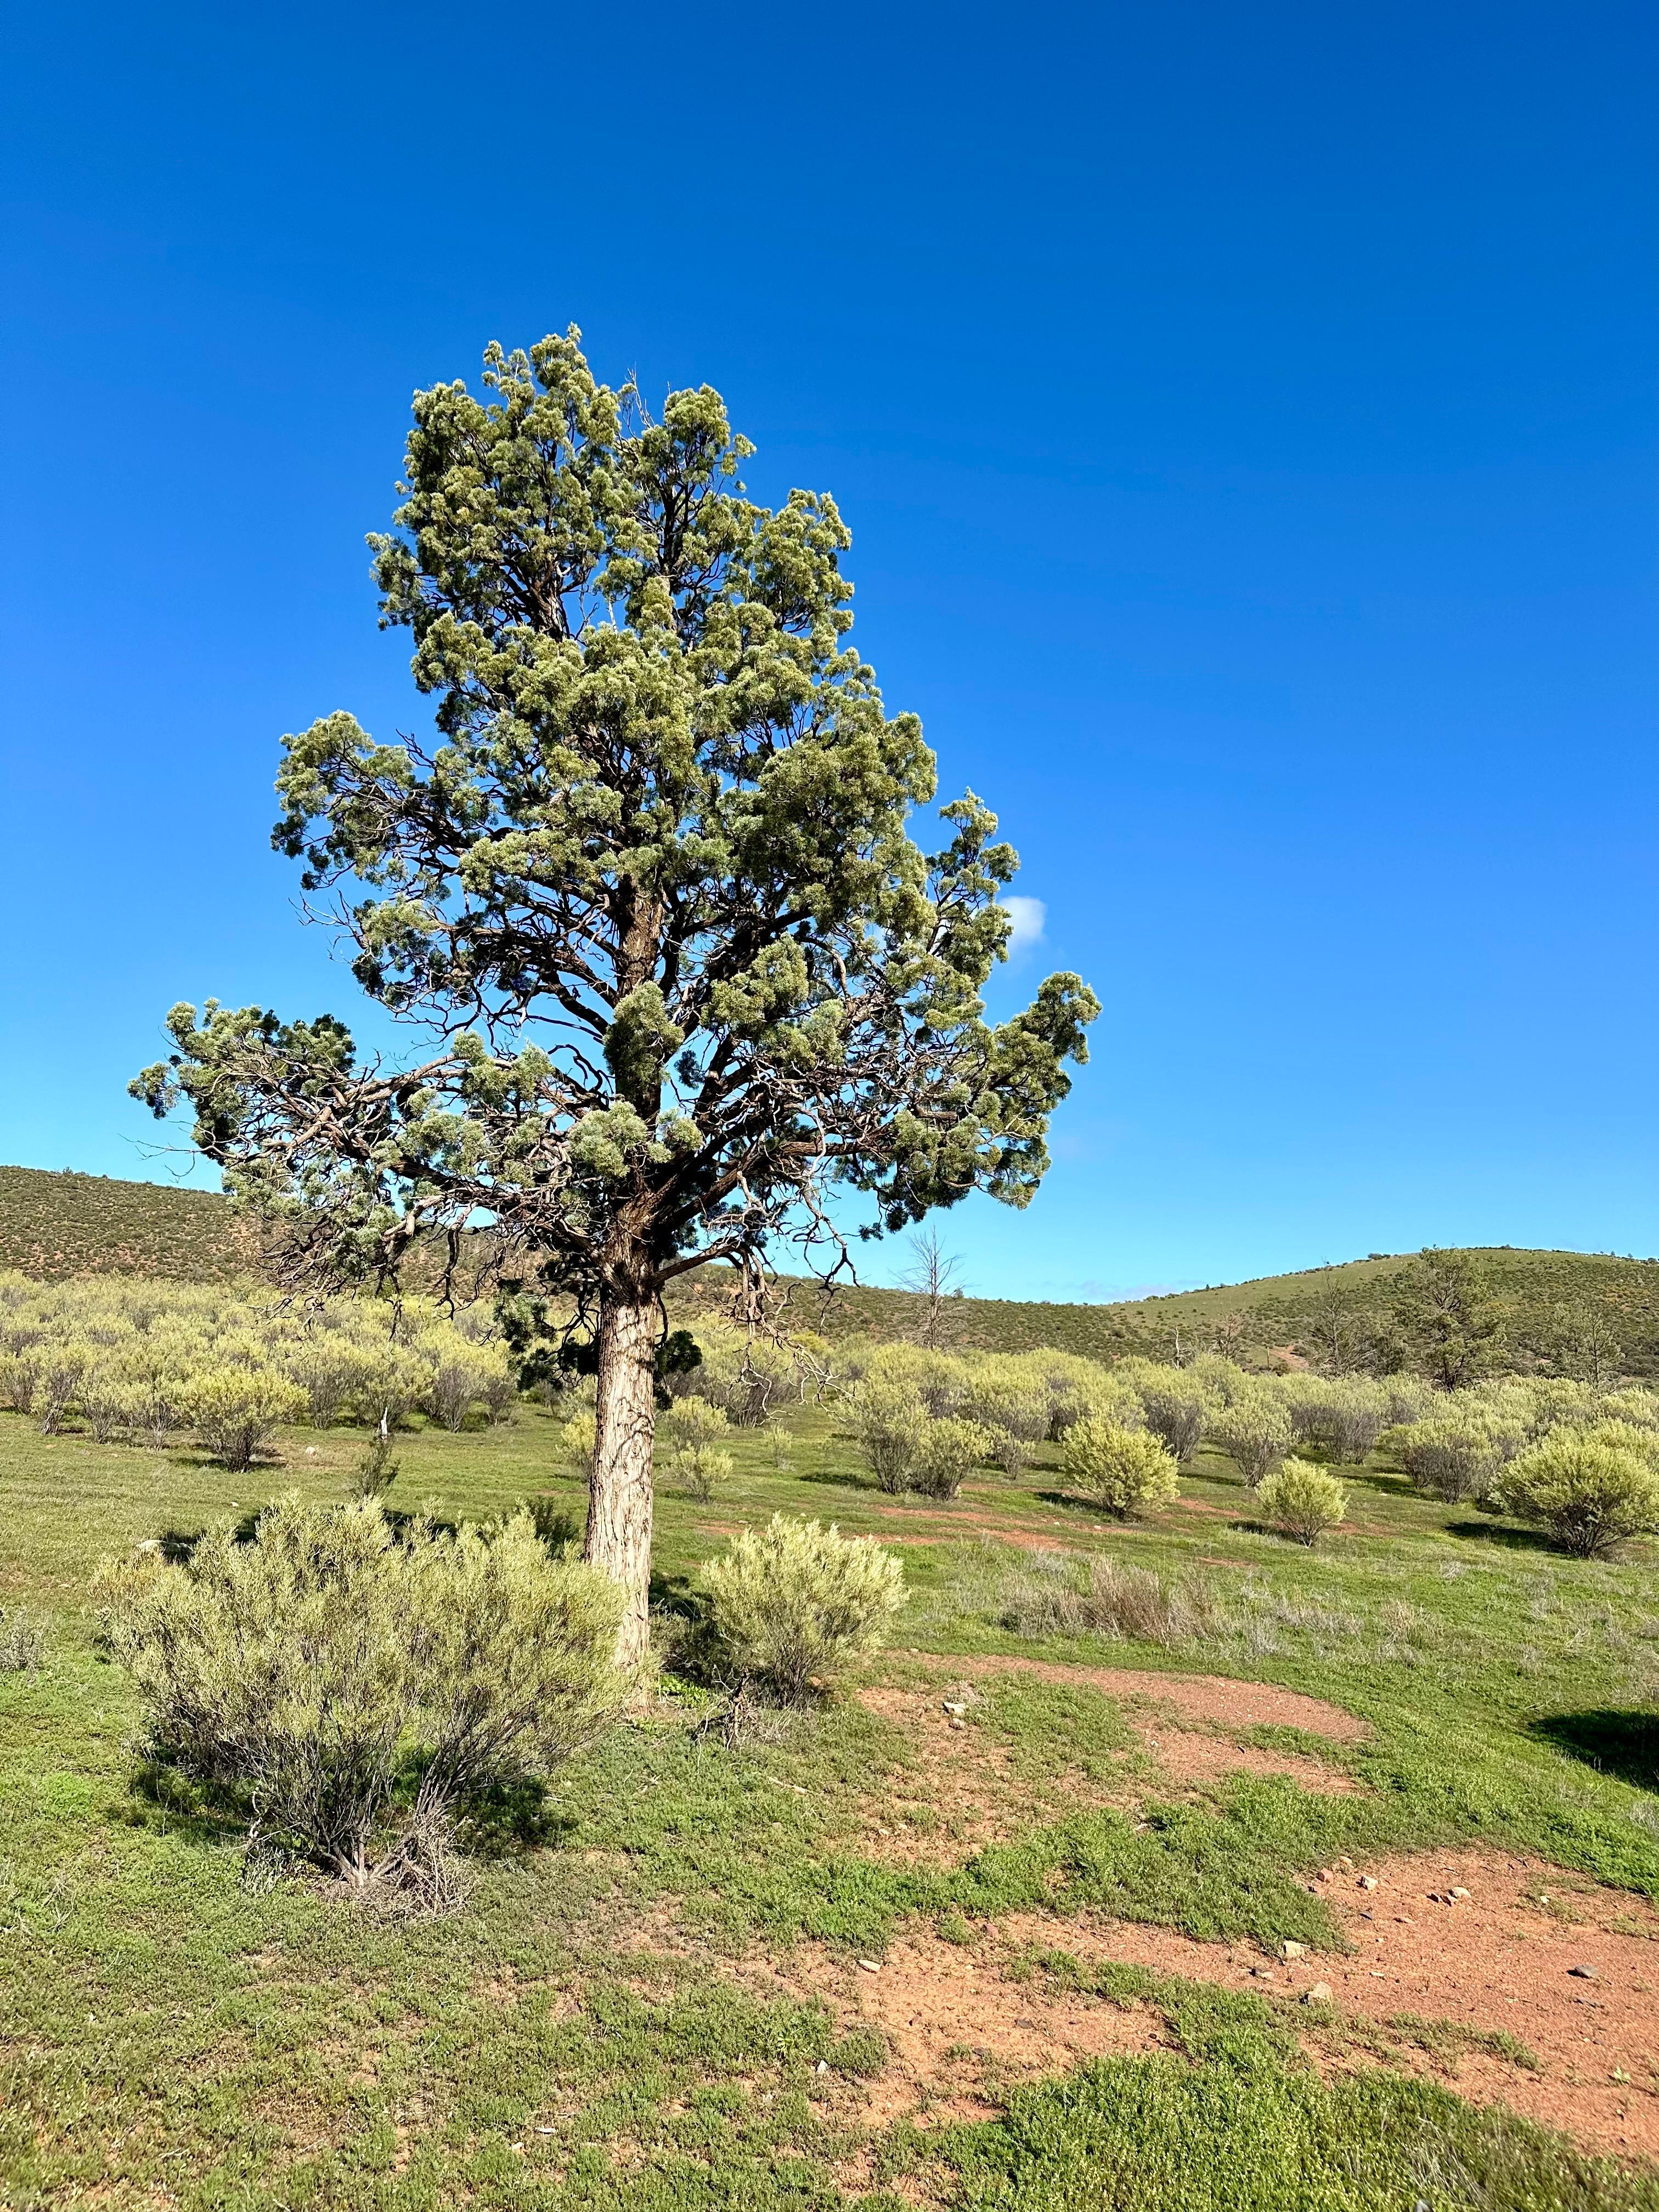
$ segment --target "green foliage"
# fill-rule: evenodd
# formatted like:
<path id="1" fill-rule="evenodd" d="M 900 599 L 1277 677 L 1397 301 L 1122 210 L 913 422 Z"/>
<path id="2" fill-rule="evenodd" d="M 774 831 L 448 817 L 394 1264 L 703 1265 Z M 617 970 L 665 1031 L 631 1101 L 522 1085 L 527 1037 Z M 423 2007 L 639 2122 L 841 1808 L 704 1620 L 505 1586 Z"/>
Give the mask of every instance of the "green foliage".
<path id="1" fill-rule="evenodd" d="M 1466 1404 L 1391 1433 L 1393 1449 L 1407 1474 L 1424 1491 L 1449 1502 L 1486 1496 L 1503 1464 L 1502 1433 L 1491 1411 Z"/>
<path id="2" fill-rule="evenodd" d="M 1093 1417 L 1073 1425 L 1066 1432 L 1061 1449 L 1061 1464 L 1067 1483 L 1091 1498 L 1122 1519 L 1173 1501 L 1179 1492 L 1179 1469 L 1174 1454 L 1150 1431 L 1129 1428 L 1107 1418 Z"/>
<path id="3" fill-rule="evenodd" d="M 1503 1363 L 1505 1334 L 1504 1318 L 1483 1267 L 1465 1251 L 1428 1249 L 1404 1275 L 1395 1291 L 1391 1317 L 1422 1370 L 1443 1389 L 1457 1389 L 1490 1372 Z"/>
<path id="4" fill-rule="evenodd" d="M 1557 1429 L 1521 1453 L 1501 1477 L 1502 1504 L 1522 1518 L 1544 1527 L 1564 1550 L 1579 1558 L 1602 1558 L 1613 1553 L 1634 1537 L 1659 1531 L 1659 1431 L 1614 1420 L 1581 1429 Z"/>
<path id="5" fill-rule="evenodd" d="M 1234 1462 L 1247 1486 L 1254 1489 L 1291 1449 L 1292 1436 L 1291 1413 L 1281 1395 L 1265 1383 L 1237 1393 L 1231 1402 L 1214 1416 L 1211 1425 L 1211 1438 Z"/>
<path id="6" fill-rule="evenodd" d="M 187 1417 L 210 1452 L 232 1470 L 246 1470 L 279 1427 L 300 1420 L 307 1410 L 306 1396 L 299 1386 L 271 1368 L 258 1366 L 224 1365 L 198 1373 L 190 1382 L 183 1401 Z"/>
<path id="7" fill-rule="evenodd" d="M 910 1381 L 884 1370 L 866 1375 L 848 1395 L 845 1403 L 847 1415 L 860 1450 L 878 1486 L 892 1494 L 908 1489 L 916 1462 L 922 1431 L 929 1418 L 921 1393 Z"/>
<path id="8" fill-rule="evenodd" d="M 1214 1396 L 1200 1377 L 1175 1367 L 1133 1358 L 1120 1364 L 1118 1376 L 1130 1383 L 1139 1397 L 1146 1428 L 1164 1443 L 1178 1464 L 1184 1466 L 1191 1462 L 1217 1409 Z"/>
<path id="9" fill-rule="evenodd" d="M 779 1516 L 760 1531 L 744 1530 L 707 1570 L 712 1623 L 736 1675 L 763 1684 L 787 1700 L 799 1700 L 813 1681 L 828 1681 L 852 1658 L 877 1647 L 905 1601 L 902 1567 L 894 1555 L 870 1540 L 843 1538 L 836 1528 Z"/>
<path id="10" fill-rule="evenodd" d="M 1335 1478 L 1317 1466 L 1292 1455 L 1263 1480 L 1255 1492 L 1257 1508 L 1265 1521 L 1294 1540 L 1311 1547 L 1322 1533 L 1340 1524 L 1348 1511 L 1348 1495 Z"/>
<path id="11" fill-rule="evenodd" d="M 923 1495 L 946 1500 L 956 1496 L 964 1478 L 992 1452 L 996 1440 L 992 1431 L 977 1422 L 952 1415 L 930 1419 L 924 1424 L 910 1480 L 913 1486 Z"/>
<path id="12" fill-rule="evenodd" d="M 1200 1640 L 1214 1619 L 1213 1598 L 1206 1583 L 1190 1577 L 1170 1578 L 1107 1558 L 1079 1559 L 1038 1555 L 1018 1567 L 1002 1583 L 998 1615 L 1004 1626 L 1026 1637 L 1093 1635 L 1152 1644 L 1167 1649 Z"/>
<path id="13" fill-rule="evenodd" d="M 216 1791 L 244 1812 L 256 1833 L 361 1886 L 400 1860 L 387 1843 L 402 1800 L 410 1801 L 406 1826 L 423 1842 L 458 1809 L 527 1776 L 543 1774 L 607 1724 L 622 1690 L 609 1661 L 617 1607 L 611 1589 L 587 1569 L 550 1560 L 526 1515 L 493 1530 L 447 1534 L 420 1524 L 397 1535 L 377 1504 L 313 1507 L 288 1498 L 265 1510 L 249 1543 L 226 1531 L 204 1536 L 184 1565 L 164 1565 L 155 1554 L 106 1575 L 103 1586 L 110 1642 L 138 1686 L 151 1754 Z"/>

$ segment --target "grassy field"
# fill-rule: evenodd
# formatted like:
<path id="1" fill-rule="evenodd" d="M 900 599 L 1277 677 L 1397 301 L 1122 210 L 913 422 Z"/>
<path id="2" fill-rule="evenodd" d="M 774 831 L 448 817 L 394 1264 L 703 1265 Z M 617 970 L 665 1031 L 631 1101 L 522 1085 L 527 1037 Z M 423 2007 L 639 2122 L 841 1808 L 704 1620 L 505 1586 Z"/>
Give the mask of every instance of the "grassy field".
<path id="1" fill-rule="evenodd" d="M 249 1474 L 0 1417 L 0 1604 L 46 1616 L 44 1668 L 0 1676 L 0 2202 L 33 2206 L 717 2208 L 953 2206 L 1307 2211 L 1659 2206 L 1655 2172 L 1620 2148 L 1652 2140 L 1653 2068 L 1591 2074 L 1452 2020 L 1359 2014 L 1260 1975 L 1286 1939 L 1339 1962 L 1352 1950 L 1318 1871 L 1457 1849 L 1522 1853 L 1539 1895 L 1611 1900 L 1641 1943 L 1659 1887 L 1653 1707 L 1659 1661 L 1651 1557 L 1581 1566 L 1492 1516 L 1421 1500 L 1386 1462 L 1353 1474 L 1351 1525 L 1311 1556 L 1258 1530 L 1225 1462 L 1203 1453 L 1176 1507 L 1127 1528 L 1066 1498 L 1044 1457 L 1016 1484 L 987 1475 L 948 1504 L 884 1497 L 862 1480 L 830 1413 L 807 1407 L 791 1419 L 785 1466 L 759 1437 L 738 1437 L 737 1475 L 711 1505 L 664 1490 L 656 1559 L 664 1612 L 696 1607 L 702 1566 L 734 1528 L 781 1507 L 897 1545 L 912 1592 L 899 1642 L 835 1702 L 731 1739 L 700 1692 L 669 1693 L 571 1770 L 537 1814 L 501 1826 L 459 1914 L 390 1921 L 296 1882 L 247 1886 L 236 1839 L 189 1808 L 147 1795 L 129 1747 L 135 1716 L 124 1680 L 99 1654 L 86 1590 L 99 1560 L 143 1540 L 244 1516 L 280 1489 L 343 1495 L 362 1440 L 348 1430 L 289 1432 L 276 1463 Z M 580 1517 L 583 1498 L 546 1416 L 527 1404 L 507 1429 L 406 1436 L 393 1504 L 480 1518 L 536 1493 Z M 1133 1562 L 1194 1589 L 1202 1626 L 1175 1642 L 1018 1633 L 1048 1553 Z M 1158 1719 L 1159 1685 L 1200 1674 L 1328 1700 L 1364 1733 L 1249 1721 L 1243 1693 L 1182 1735 Z M 920 2072 L 882 1980 L 923 1960 L 918 2005 L 954 1975 L 976 1990 L 965 2027 Z M 1514 2116 L 1552 2094 L 1578 2142 Z M 956 1681 L 968 1717 L 944 1735 L 939 1690 Z M 1042 2026 L 1063 2014 L 1076 2033 L 1070 2058 Z M 1460 2098 L 1469 2069 L 1497 2102 Z M 1012 2063 L 1024 2027 L 1039 2056 Z"/>

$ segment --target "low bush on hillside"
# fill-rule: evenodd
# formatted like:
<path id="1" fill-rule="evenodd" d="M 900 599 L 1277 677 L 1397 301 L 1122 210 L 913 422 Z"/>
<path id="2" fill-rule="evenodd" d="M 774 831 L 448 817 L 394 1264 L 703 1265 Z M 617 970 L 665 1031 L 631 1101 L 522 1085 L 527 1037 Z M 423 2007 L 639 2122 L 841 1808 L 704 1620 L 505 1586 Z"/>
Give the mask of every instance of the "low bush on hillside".
<path id="1" fill-rule="evenodd" d="M 731 1673 L 740 1680 L 758 1683 L 787 1701 L 799 1701 L 813 1684 L 826 1685 L 854 1656 L 876 1648 L 906 1601 L 902 1570 L 898 1559 L 872 1540 L 843 1538 L 835 1528 L 775 1514 L 764 1529 L 743 1531 L 707 1570 L 711 1624 Z"/>
<path id="2" fill-rule="evenodd" d="M 1096 1418 L 1079 1422 L 1068 1431 L 1062 1448 L 1061 1464 L 1067 1483 L 1122 1519 L 1173 1500 L 1179 1492 L 1178 1468 L 1174 1455 L 1149 1431 L 1127 1428 L 1109 1419 Z"/>
<path id="3" fill-rule="evenodd" d="M 1311 1548 L 1321 1534 L 1340 1524 L 1346 1516 L 1348 1500 L 1342 1486 L 1326 1470 L 1302 1459 L 1291 1456 L 1261 1482 L 1255 1493 L 1256 1509 L 1270 1527 Z"/>
<path id="4" fill-rule="evenodd" d="M 1588 1429 L 1558 1429 L 1519 1455 L 1502 1477 L 1499 1498 L 1505 1510 L 1546 1529 L 1564 1551 L 1580 1558 L 1602 1558 L 1614 1553 L 1633 1538 L 1659 1531 L 1659 1432 L 1612 1420 Z"/>
<path id="5" fill-rule="evenodd" d="M 1167 1648 L 1202 1639 L 1214 1624 L 1216 1606 L 1207 1585 L 1192 1577 L 1170 1579 L 1107 1559 L 1081 1559 L 1051 1554 L 1036 1556 L 1006 1579 L 1000 1592 L 999 1614 L 1001 1625 L 1024 1636 L 1036 1637 L 1086 1634 L 1150 1643 Z"/>
<path id="6" fill-rule="evenodd" d="M 551 1559 L 526 1514 L 493 1528 L 447 1533 L 421 1523 L 398 1533 L 374 1503 L 310 1507 L 289 1498 L 268 1507 L 246 1544 L 228 1530 L 204 1536 L 184 1565 L 166 1565 L 154 1553 L 101 1579 L 107 1638 L 137 1686 L 150 1755 L 193 1778 L 247 1819 L 250 1838 L 331 1872 L 359 1891 L 377 1883 L 443 1896 L 453 1825 L 489 1794 L 544 1775 L 603 1729 L 618 1707 L 623 1688 L 611 1661 L 619 1604 L 613 1588 L 589 1568 Z"/>
<path id="7" fill-rule="evenodd" d="M 1419 1488 L 1449 1503 L 1486 1496 L 1503 1463 L 1502 1437 L 1495 1422 L 1483 1413 L 1461 1407 L 1390 1432 L 1390 1441 L 1400 1462 Z"/>
<path id="8" fill-rule="evenodd" d="M 991 1454 L 995 1442 L 991 1431 L 975 1421 L 953 1415 L 929 1420 L 921 1434 L 911 1478 L 912 1486 L 924 1495 L 943 1499 L 955 1498 L 964 1478 Z"/>

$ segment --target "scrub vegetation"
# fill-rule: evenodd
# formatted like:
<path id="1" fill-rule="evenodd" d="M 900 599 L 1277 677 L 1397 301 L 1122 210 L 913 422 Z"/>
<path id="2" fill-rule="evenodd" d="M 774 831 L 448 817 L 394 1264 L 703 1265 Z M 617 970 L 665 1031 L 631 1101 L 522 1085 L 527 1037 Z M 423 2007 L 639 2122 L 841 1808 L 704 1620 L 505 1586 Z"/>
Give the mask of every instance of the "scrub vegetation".
<path id="1" fill-rule="evenodd" d="M 615 1590 L 579 1560 L 592 1378 L 526 1364 L 487 1310 L 347 1298 L 295 1306 L 260 1285 L 0 1284 L 0 1792 L 3 1792 L 0 2194 L 14 2204 L 655 2207 L 947 2206 L 1645 2207 L 1659 2204 L 1652 2170 L 1524 2047 L 1440 2020 L 1395 2027 L 1283 1990 L 1084 1958 L 1079 1936 L 1188 1939 L 1278 1967 L 1287 1945 L 1336 1960 L 1347 1942 L 1320 1875 L 1437 1849 L 1520 1854 L 1553 1899 L 1612 1895 L 1636 1926 L 1659 1890 L 1652 1489 L 1659 1399 L 1638 1382 L 1495 1371 L 1458 1385 L 1134 1355 L 1105 1366 L 1061 1352 L 974 1354 L 811 1332 L 773 1344 L 708 1316 L 662 1392 L 650 1673 L 624 1680 L 610 1662 Z M 981 2021 L 920 2086 L 877 2012 L 857 2002 L 918 1942 L 975 1962 Z M 1058 1992 L 1101 2039 L 1010 2075 L 990 2032 Z M 239 1442 L 219 1410 L 238 1379 L 265 1389 L 276 1421 Z M 1213 1719 L 1175 1729 L 1159 1698 L 1214 1679 Z M 1564 2100 L 1566 2134 L 1522 2117 L 1538 2080 Z M 1659 2081 L 1622 2066 L 1637 2121 Z M 1114 2045 L 1117 2019 L 1147 2021 L 1152 2048 Z M 1040 1929 L 1025 1979 L 994 1963 Z"/>

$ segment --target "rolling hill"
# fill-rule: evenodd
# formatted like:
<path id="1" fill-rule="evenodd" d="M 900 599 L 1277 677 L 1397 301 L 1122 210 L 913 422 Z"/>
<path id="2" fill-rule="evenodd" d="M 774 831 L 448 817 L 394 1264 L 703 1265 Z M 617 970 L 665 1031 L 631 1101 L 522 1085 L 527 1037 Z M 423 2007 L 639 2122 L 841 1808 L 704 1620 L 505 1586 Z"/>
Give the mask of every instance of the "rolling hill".
<path id="1" fill-rule="evenodd" d="M 1217 1343 L 1243 1354 L 1300 1343 L 1324 1321 L 1361 1328 L 1385 1310 L 1412 1255 L 1371 1255 L 1344 1265 L 1130 1301 L 1096 1304 L 956 1297 L 946 1301 L 936 1335 L 947 1348 L 1017 1351 L 1050 1346 L 1104 1359 L 1139 1352 L 1161 1356 Z M 258 1269 L 258 1239 L 217 1194 L 67 1172 L 0 1167 L 0 1266 L 47 1280 L 109 1272 L 184 1280 L 230 1280 Z M 1507 1313 L 1511 1339 L 1522 1354 L 1545 1357 L 1564 1328 L 1593 1320 L 1613 1339 L 1615 1363 L 1630 1373 L 1659 1372 L 1659 1261 L 1499 1247 L 1474 1253 Z M 922 1302 L 912 1293 L 871 1286 L 839 1287 L 828 1299 L 815 1282 L 785 1278 L 793 1324 L 832 1337 L 915 1338 L 922 1327 Z M 690 1280 L 673 1302 L 678 1316 L 690 1318 L 724 1299 L 725 1271 L 712 1269 Z"/>

